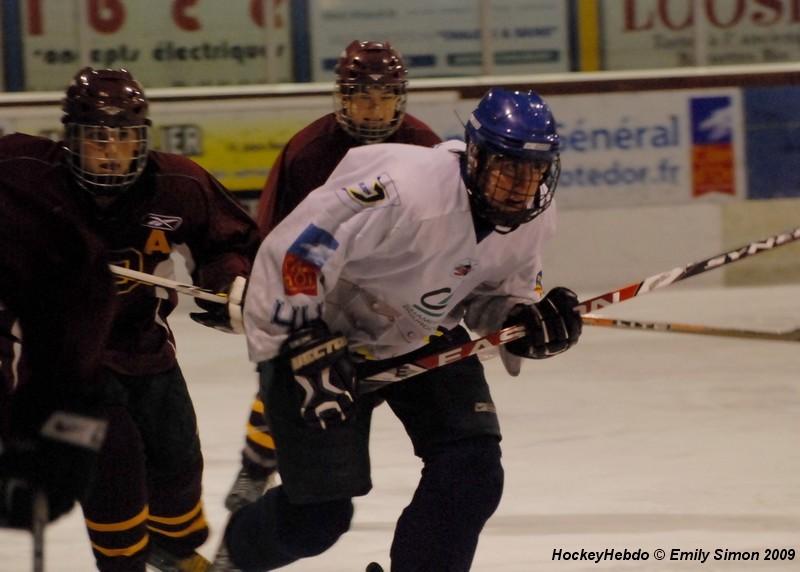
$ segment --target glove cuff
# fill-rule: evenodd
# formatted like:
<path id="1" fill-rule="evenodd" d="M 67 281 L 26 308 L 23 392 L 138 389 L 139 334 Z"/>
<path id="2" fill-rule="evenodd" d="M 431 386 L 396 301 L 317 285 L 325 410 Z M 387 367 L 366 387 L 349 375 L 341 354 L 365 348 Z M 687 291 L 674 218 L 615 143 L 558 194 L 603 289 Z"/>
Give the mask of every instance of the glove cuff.
<path id="1" fill-rule="evenodd" d="M 40 433 L 43 438 L 98 452 L 104 442 L 107 426 L 107 421 L 100 419 L 63 411 L 55 411 L 50 415 L 41 428 Z"/>
<path id="2" fill-rule="evenodd" d="M 243 303 L 248 282 L 244 276 L 237 276 L 232 283 L 228 295 L 227 309 L 230 322 L 230 328 L 232 333 L 240 334 L 244 333 L 243 312 Z"/>

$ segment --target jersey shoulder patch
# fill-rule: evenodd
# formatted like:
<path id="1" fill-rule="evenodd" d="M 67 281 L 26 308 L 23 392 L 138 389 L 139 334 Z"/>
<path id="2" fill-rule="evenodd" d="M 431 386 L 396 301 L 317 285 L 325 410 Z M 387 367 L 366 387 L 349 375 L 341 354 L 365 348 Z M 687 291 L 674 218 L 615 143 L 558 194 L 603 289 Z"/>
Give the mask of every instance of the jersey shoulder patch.
<path id="1" fill-rule="evenodd" d="M 383 173 L 373 178 L 357 181 L 337 189 L 337 196 L 346 206 L 356 212 L 369 208 L 380 208 L 400 205 L 400 198 L 395 183 L 388 173 Z"/>

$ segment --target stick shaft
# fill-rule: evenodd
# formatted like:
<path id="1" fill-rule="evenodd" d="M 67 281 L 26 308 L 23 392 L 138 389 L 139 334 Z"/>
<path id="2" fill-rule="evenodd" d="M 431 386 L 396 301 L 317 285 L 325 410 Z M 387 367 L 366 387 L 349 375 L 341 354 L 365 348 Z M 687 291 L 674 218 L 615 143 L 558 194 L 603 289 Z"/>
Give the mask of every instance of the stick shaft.
<path id="1" fill-rule="evenodd" d="M 32 566 L 33 572 L 44 572 L 44 536 L 45 530 L 48 520 L 48 503 L 46 494 L 42 491 L 38 491 L 34 494 L 32 508 L 32 525 L 31 529 L 32 537 Z"/>
<path id="2" fill-rule="evenodd" d="M 584 325 L 615 328 L 692 334 L 714 336 L 750 339 L 785 341 L 800 341 L 800 329 L 781 331 L 768 331 L 710 326 L 689 324 L 673 322 L 656 322 L 618 319 L 596 316 L 588 314 L 583 316 Z"/>
<path id="3" fill-rule="evenodd" d="M 780 233 L 686 266 L 677 268 L 648 277 L 643 280 L 583 301 L 576 307 L 582 315 L 673 284 L 677 282 L 793 242 L 800 239 L 800 227 L 792 230 Z M 362 391 L 371 391 L 392 383 L 406 379 L 473 355 L 487 355 L 498 346 L 523 337 L 526 331 L 520 326 L 512 326 L 495 332 L 477 340 L 398 365 L 390 367 L 377 373 L 364 376 L 361 381 Z"/>
<path id="4" fill-rule="evenodd" d="M 677 282 L 703 273 L 779 247 L 793 242 L 800 239 L 800 227 L 795 229 L 768 237 L 762 240 L 752 242 L 738 248 L 729 251 L 683 267 L 676 267 L 671 270 L 648 277 L 643 280 L 583 301 L 578 307 L 581 314 L 593 312 L 609 305 L 624 301 L 639 295 L 668 286 Z"/>
<path id="5" fill-rule="evenodd" d="M 109 265 L 113 274 L 126 279 L 153 286 L 159 286 L 200 299 L 216 303 L 225 304 L 228 302 L 227 297 L 223 294 L 216 293 L 191 284 L 182 283 L 159 276 L 114 265 Z"/>

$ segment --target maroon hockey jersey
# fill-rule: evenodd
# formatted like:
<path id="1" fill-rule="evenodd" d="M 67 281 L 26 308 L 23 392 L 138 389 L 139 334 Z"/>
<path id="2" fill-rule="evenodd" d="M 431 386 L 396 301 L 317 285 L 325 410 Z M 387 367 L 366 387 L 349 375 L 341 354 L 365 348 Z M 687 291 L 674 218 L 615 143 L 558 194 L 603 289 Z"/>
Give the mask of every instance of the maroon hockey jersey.
<path id="1" fill-rule="evenodd" d="M 314 121 L 292 137 L 280 153 L 271 169 L 260 198 L 257 213 L 258 227 L 265 236 L 296 207 L 310 192 L 323 184 L 350 148 L 363 145 L 339 127 L 333 112 Z M 442 141 L 425 123 L 407 113 L 398 130 L 387 139 L 385 143 L 403 143 L 432 147 Z"/>
<path id="2" fill-rule="evenodd" d="M 198 165 L 183 156 L 150 151 L 144 171 L 134 184 L 106 209 L 99 209 L 90 195 L 79 187 L 68 169 L 62 144 L 19 133 L 0 138 L 0 181 L 13 180 L 28 185 L 28 192 L 35 194 L 44 185 L 64 196 L 65 208 L 82 221 L 104 243 L 111 263 L 147 273 L 172 276 L 170 253 L 177 249 L 185 254 L 193 267 L 192 276 L 196 285 L 222 292 L 237 275 L 247 275 L 260 240 L 256 225 L 219 182 Z M 117 307 L 104 357 L 105 365 L 118 372 L 130 375 L 146 375 L 165 371 L 175 366 L 175 341 L 166 319 L 177 304 L 177 295 L 173 292 L 117 278 Z"/>
<path id="3" fill-rule="evenodd" d="M 60 196 L 44 184 L 48 176 L 45 169 L 22 180 L 2 178 L 0 182 L 0 438 L 11 434 L 30 434 L 54 410 L 63 409 L 89 412 L 100 405 L 103 390 L 99 375 L 104 345 L 112 319 L 114 292 L 111 274 L 99 240 L 88 233 L 83 224 L 66 213 Z"/>

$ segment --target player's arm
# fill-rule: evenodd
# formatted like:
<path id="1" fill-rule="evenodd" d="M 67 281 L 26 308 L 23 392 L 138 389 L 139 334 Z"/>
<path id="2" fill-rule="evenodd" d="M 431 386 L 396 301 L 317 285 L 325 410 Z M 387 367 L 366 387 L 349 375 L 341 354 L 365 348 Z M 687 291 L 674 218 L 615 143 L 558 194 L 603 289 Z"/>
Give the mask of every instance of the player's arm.
<path id="1" fill-rule="evenodd" d="M 259 198 L 256 217 L 257 225 L 262 236 L 266 236 L 287 213 L 280 214 L 282 198 L 286 190 L 287 154 L 290 141 L 281 151 L 272 166 Z"/>
<path id="2" fill-rule="evenodd" d="M 366 182 L 378 181 L 376 173 L 382 173 L 381 165 L 369 165 L 369 157 L 364 157 L 359 148 L 350 151 L 339 164 L 325 184 L 311 193 L 264 240 L 255 259 L 245 306 L 245 322 L 252 360 L 260 361 L 274 357 L 289 333 L 323 316 L 325 295 L 335 288 L 344 265 L 371 255 L 393 228 L 396 211 L 388 201 L 362 200 L 366 193 L 375 192 Z M 359 183 L 368 189 L 364 192 Z M 352 197 L 355 188 L 357 198 Z"/>
<path id="3" fill-rule="evenodd" d="M 504 364 L 511 375 L 518 375 L 520 367 L 519 358 L 542 359 L 562 353 L 577 343 L 582 331 L 582 320 L 576 309 L 579 300 L 573 291 L 563 287 L 552 288 L 543 298 L 541 255 L 536 248 L 532 248 L 530 260 L 512 275 L 494 284 L 485 284 L 478 288 L 466 305 L 465 321 L 468 326 L 483 335 L 500 328 L 520 324 L 526 326 L 527 336 L 503 346 L 501 352 Z M 543 238 L 532 237 L 531 244 L 540 244 L 551 232 L 552 222 L 542 229 Z M 552 221 L 552 215 L 543 221 Z"/>
<path id="4" fill-rule="evenodd" d="M 310 194 L 262 243 L 255 261 L 245 308 L 245 321 L 250 357 L 260 365 L 290 372 L 301 397 L 301 415 L 309 422 L 323 427 L 345 418 L 355 396 L 355 379 L 346 339 L 341 333 L 330 330 L 324 320 L 326 294 L 335 287 L 346 264 L 370 255 L 380 245 L 393 226 L 393 209 L 385 204 L 385 208 L 372 208 L 373 202 L 356 200 L 348 194 L 347 188 L 361 189 L 356 183 L 376 178 L 370 169 L 346 158 L 327 183 Z"/>
<path id="5" fill-rule="evenodd" d="M 9 429 L 3 436 L 0 457 L 0 523 L 11 526 L 28 526 L 31 518 L 31 501 L 36 490 L 46 492 L 51 520 L 63 514 L 84 494 L 90 485 L 97 452 L 103 441 L 105 426 L 103 415 L 104 386 L 100 376 L 103 348 L 113 315 L 114 289 L 106 258 L 95 240 L 77 229 L 77 223 L 32 196 L 19 197 L 17 202 L 8 194 L 0 198 L 0 244 L 13 247 L 0 249 L 0 297 L 19 323 L 18 337 L 21 341 L 19 384 L 2 424 Z M 57 249 L 52 241 L 57 236 Z"/>
<path id="6" fill-rule="evenodd" d="M 195 264 L 192 275 L 194 283 L 200 286 L 228 296 L 228 304 L 224 305 L 200 301 L 196 302 L 205 311 L 191 314 L 193 319 L 204 325 L 228 332 L 243 333 L 242 308 L 252 262 L 261 239 L 255 223 L 221 184 L 209 174 L 204 172 L 203 189 L 205 196 L 205 211 L 191 214 L 199 221 L 195 225 L 187 243 Z"/>
<path id="7" fill-rule="evenodd" d="M 349 247 L 357 230 L 352 218 L 353 212 L 344 212 L 333 193 L 314 192 L 264 239 L 254 262 L 245 303 L 245 323 L 252 360 L 261 361 L 275 357 L 289 334 L 323 317 L 325 294 L 336 286 L 341 269 L 350 255 Z"/>
<path id="8" fill-rule="evenodd" d="M 354 227 L 348 214 L 336 224 L 330 215 L 336 204 L 319 204 L 313 194 L 264 240 L 255 261 L 245 308 L 245 324 L 251 360 L 258 362 L 263 377 L 265 370 L 288 373 L 299 396 L 300 414 L 309 424 L 323 428 L 346 419 L 355 398 L 356 380 L 349 353 L 348 341 L 340 332 L 332 332 L 324 321 L 325 294 L 336 285 L 340 271 L 347 258 Z M 323 197 L 334 198 L 331 193 L 321 193 Z"/>

